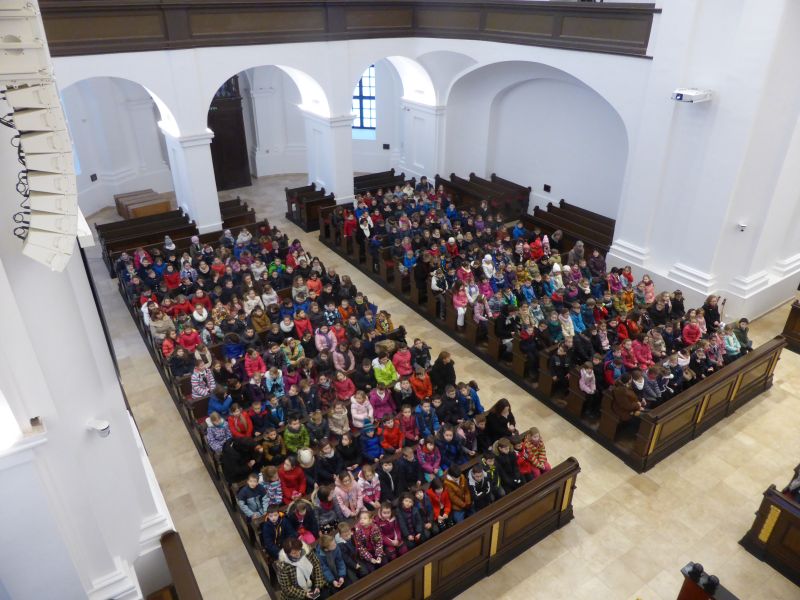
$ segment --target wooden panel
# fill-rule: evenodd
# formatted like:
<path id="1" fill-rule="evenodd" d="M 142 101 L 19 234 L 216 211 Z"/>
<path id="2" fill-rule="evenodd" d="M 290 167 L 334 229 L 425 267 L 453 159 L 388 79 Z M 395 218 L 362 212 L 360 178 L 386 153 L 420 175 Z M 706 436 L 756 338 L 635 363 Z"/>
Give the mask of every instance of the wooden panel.
<path id="1" fill-rule="evenodd" d="M 520 511 L 513 516 L 505 520 L 502 527 L 502 543 L 506 543 L 522 533 L 539 519 L 548 513 L 557 510 L 556 503 L 559 490 L 555 490 L 532 505 Z"/>
<path id="2" fill-rule="evenodd" d="M 800 556 L 800 526 L 796 523 L 791 523 L 787 528 L 784 534 L 780 539 L 780 544 L 787 549 L 789 553 L 796 556 Z"/>
<path id="3" fill-rule="evenodd" d="M 391 586 L 388 586 L 380 596 L 386 600 L 405 600 L 416 597 L 415 590 L 421 588 L 421 585 L 416 585 L 415 578 L 413 574 L 412 576 L 398 581 L 393 581 Z M 419 573 L 415 573 L 415 575 L 419 575 Z"/>
<path id="4" fill-rule="evenodd" d="M 412 9 L 390 9 L 380 10 L 348 9 L 346 12 L 346 26 L 347 30 L 371 29 L 407 29 L 412 27 L 413 13 Z"/>
<path id="5" fill-rule="evenodd" d="M 484 543 L 486 537 L 482 535 L 465 544 L 456 546 L 453 552 L 438 562 L 438 574 L 439 580 L 443 580 L 462 571 L 478 559 L 487 557 L 488 553 Z"/>
<path id="6" fill-rule="evenodd" d="M 596 18 L 585 16 L 564 16 L 561 31 L 561 37 L 568 37 L 574 39 L 638 43 L 647 38 L 651 24 L 647 20 L 633 19 Z"/>
<path id="7" fill-rule="evenodd" d="M 52 56 L 58 56 L 152 50 L 195 48 L 207 46 L 280 43 L 402 36 L 454 37 L 463 31 L 471 39 L 477 39 L 638 56 L 644 56 L 648 44 L 653 15 L 662 11 L 651 4 L 610 5 L 594 4 L 588 5 L 494 0 L 487 8 L 472 0 L 441 0 L 433 4 L 424 0 L 376 0 L 369 2 L 327 2 L 319 0 L 232 3 L 227 0 L 199 0 L 195 2 L 176 0 L 39 0 Z M 482 15 L 486 15 L 486 28 L 482 30 Z M 562 19 L 566 22 L 561 32 L 557 31 Z"/>
<path id="8" fill-rule="evenodd" d="M 485 31 L 490 32 L 500 32 L 523 33 L 537 35 L 551 35 L 554 24 L 554 16 L 546 14 L 524 14 L 520 12 L 487 12 L 486 19 Z"/>
<path id="9" fill-rule="evenodd" d="M 726 401 L 735 383 L 735 379 L 709 395 L 709 401 L 707 407 L 707 412 L 722 403 Z"/>
<path id="10" fill-rule="evenodd" d="M 146 13 L 121 13 L 93 16 L 89 18 L 83 18 L 79 15 L 71 16 L 57 16 L 46 19 L 46 35 L 50 44 L 56 44 L 64 42 L 79 42 L 83 43 L 89 40 L 99 42 L 121 40 L 162 39 L 165 34 L 162 15 L 158 12 Z"/>
<path id="11" fill-rule="evenodd" d="M 693 422 L 698 403 L 695 403 L 690 405 L 684 410 L 667 421 L 663 422 L 663 426 L 658 444 L 663 440 L 667 440 L 670 436 Z"/>
<path id="12" fill-rule="evenodd" d="M 758 379 L 765 376 L 768 372 L 772 357 L 770 356 L 767 360 L 761 361 L 754 366 L 743 373 L 741 383 L 739 390 L 743 389 Z"/>
<path id="13" fill-rule="evenodd" d="M 194 12 L 190 13 L 189 25 L 192 36 L 213 36 L 220 35 L 282 32 L 309 32 L 325 30 L 325 17 L 323 12 L 316 9 L 297 9 L 291 10 L 204 12 Z"/>
<path id="14" fill-rule="evenodd" d="M 423 8 L 416 11 L 417 21 L 417 27 L 423 29 L 437 28 L 444 29 L 452 29 L 477 30 L 480 25 L 480 14 L 478 11 L 458 10 L 448 10 L 426 9 Z"/>
<path id="15" fill-rule="evenodd" d="M 763 499 L 751 528 L 740 542 L 747 550 L 761 560 L 766 562 L 796 584 L 800 586 L 800 505 L 785 496 L 772 484 L 764 494 Z"/>

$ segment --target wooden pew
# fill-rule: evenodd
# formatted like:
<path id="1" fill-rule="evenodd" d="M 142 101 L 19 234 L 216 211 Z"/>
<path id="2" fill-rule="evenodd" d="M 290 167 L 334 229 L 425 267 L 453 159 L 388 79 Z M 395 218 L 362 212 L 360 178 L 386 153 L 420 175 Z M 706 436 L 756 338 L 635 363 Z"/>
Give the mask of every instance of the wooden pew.
<path id="1" fill-rule="evenodd" d="M 258 228 L 263 227 L 270 228 L 268 220 L 264 220 L 251 225 L 242 225 L 229 228 L 234 237 L 238 236 L 241 230 L 248 229 L 256 236 Z M 209 243 L 216 244 L 222 235 L 222 230 L 220 230 L 197 235 L 201 243 Z M 186 237 L 176 238 L 172 240 L 176 247 L 175 252 L 179 254 L 188 249 L 191 243 L 191 236 Z M 163 254 L 163 238 L 160 243 L 149 244 L 142 247 L 147 251 L 151 253 L 158 248 Z M 114 251 L 109 256 L 112 264 L 114 264 L 123 251 Z M 132 251 L 134 247 L 123 250 L 126 251 Z"/>
<path id="2" fill-rule="evenodd" d="M 395 176 L 395 169 L 391 168 L 390 170 L 382 172 L 366 174 L 358 176 L 354 176 L 354 185 L 360 185 L 371 180 L 378 179 L 387 179 L 391 178 Z"/>
<path id="3" fill-rule="evenodd" d="M 608 252 L 611 244 L 608 239 L 589 228 L 579 224 L 572 222 L 568 219 L 548 212 L 543 210 L 538 206 L 534 208 L 533 217 L 536 222 L 555 229 L 561 229 L 565 236 L 568 235 L 574 239 L 580 239 L 587 245 L 591 247 L 597 248 L 604 253 Z"/>
<path id="4" fill-rule="evenodd" d="M 608 241 L 613 242 L 614 224 L 610 224 L 596 220 L 592 217 L 588 216 L 581 212 L 575 212 L 567 209 L 563 209 L 552 203 L 548 203 L 547 208 L 547 213 L 559 216 L 565 219 L 571 220 L 577 224 L 595 231 L 600 235 L 607 237 Z"/>
<path id="5" fill-rule="evenodd" d="M 524 485 L 482 510 L 339 592 L 334 597 L 344 600 L 405 600 L 411 598 L 448 598 L 464 592 L 470 586 L 500 568 L 510 560 L 571 520 L 573 492 L 580 468 L 575 458 L 570 458 L 538 478 Z"/>
<path id="6" fill-rule="evenodd" d="M 533 189 L 529 186 L 523 186 L 500 177 L 493 172 L 490 176 L 490 181 L 497 186 L 505 189 L 516 194 L 520 200 L 524 201 L 527 213 L 527 204 L 530 199 L 530 194 Z"/>
<path id="7" fill-rule="evenodd" d="M 246 211 L 235 214 L 231 216 L 223 216 L 223 228 L 227 229 L 228 228 L 245 225 L 252 225 L 256 223 L 256 217 L 254 209 L 248 208 Z"/>
<path id="8" fill-rule="evenodd" d="M 786 342 L 780 335 L 773 339 L 652 410 L 642 412 L 633 447 L 627 450 L 627 462 L 640 473 L 647 470 L 727 416 L 772 385 L 773 372 Z M 602 398 L 601 415 L 598 433 L 609 445 L 616 442 L 618 420 L 611 410 L 611 393 L 608 389 Z"/>
<path id="9" fill-rule="evenodd" d="M 786 339 L 789 349 L 796 353 L 800 353 L 800 300 L 795 300 L 792 304 L 789 315 L 787 318 L 782 335 Z"/>
<path id="10" fill-rule="evenodd" d="M 780 492 L 775 485 L 771 485 L 763 494 L 763 499 L 750 529 L 740 542 L 743 547 L 757 558 L 765 562 L 800 587 L 800 551 L 798 551 L 797 541 L 800 534 L 800 504 L 786 494 Z M 795 478 L 800 471 L 800 464 L 794 471 Z"/>
<path id="11" fill-rule="evenodd" d="M 135 222 L 139 224 L 150 223 L 156 223 L 163 220 L 184 216 L 183 210 L 179 208 L 168 212 L 126 220 L 113 222 L 104 224 L 94 224 L 96 230 L 101 240 L 105 234 L 125 229 Z"/>
<path id="12" fill-rule="evenodd" d="M 612 226 L 612 230 L 615 225 L 615 219 L 588 210 L 569 203 L 562 199 L 559 202 L 559 207 L 574 213 L 581 213 L 591 218 L 597 222 L 604 222 L 607 224 Z"/>
<path id="13" fill-rule="evenodd" d="M 312 194 L 298 196 L 293 203 L 296 208 L 295 212 L 286 215 L 288 218 L 306 232 L 313 231 L 320 228 L 320 212 L 323 208 L 335 206 L 335 199 L 333 193 L 325 195 L 325 188 Z"/>

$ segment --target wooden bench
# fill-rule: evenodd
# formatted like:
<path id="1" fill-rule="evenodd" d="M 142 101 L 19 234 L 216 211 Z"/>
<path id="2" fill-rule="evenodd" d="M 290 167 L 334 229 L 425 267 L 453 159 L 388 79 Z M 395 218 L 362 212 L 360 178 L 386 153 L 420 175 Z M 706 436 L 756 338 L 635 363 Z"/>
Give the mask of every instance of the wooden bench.
<path id="1" fill-rule="evenodd" d="M 791 304 L 790 312 L 787 318 L 782 335 L 786 339 L 789 349 L 794 352 L 800 353 L 800 300 L 796 300 Z"/>
<path id="2" fill-rule="evenodd" d="M 507 199 L 504 204 L 500 209 L 506 218 L 513 219 L 527 213 L 530 198 L 531 186 L 526 187 L 506 180 L 498 177 L 493 172 L 490 181 L 479 177 L 474 173 L 470 173 L 469 180 L 473 182 L 479 183 L 503 193 L 503 197 Z"/>
<path id="3" fill-rule="evenodd" d="M 337 593 L 335 597 L 345 600 L 382 600 L 416 598 L 449 598 L 464 592 L 468 587 L 497 570 L 516 556 L 571 520 L 573 492 L 580 468 L 575 458 L 569 458 L 548 472 L 529 482 L 456 525 Z"/>
<path id="4" fill-rule="evenodd" d="M 571 221 L 589 230 L 595 231 L 598 235 L 602 235 L 609 244 L 613 242 L 614 224 L 610 224 L 596 220 L 592 217 L 586 215 L 582 212 L 578 212 L 565 209 L 548 202 L 547 209 L 547 214 L 555 215 Z"/>
<path id="5" fill-rule="evenodd" d="M 627 453 L 626 460 L 637 471 L 644 472 L 729 415 L 772 385 L 773 373 L 786 342 L 780 335 L 771 340 L 655 408 L 641 413 L 639 426 L 632 447 L 621 448 Z M 598 433 L 609 444 L 616 444 L 619 420 L 611 409 L 611 389 L 604 393 L 601 404 L 601 416 Z"/>
<path id="6" fill-rule="evenodd" d="M 582 214 L 590 218 L 599 223 L 604 223 L 613 227 L 615 226 L 615 219 L 588 210 L 569 203 L 562 199 L 559 202 L 559 207 L 570 212 Z"/>
<path id="7" fill-rule="evenodd" d="M 94 224 L 96 230 L 100 239 L 104 236 L 102 235 L 116 231 L 123 230 L 128 227 L 131 223 L 135 222 L 140 224 L 149 223 L 156 223 L 162 220 L 171 218 L 184 216 L 182 208 L 178 208 L 168 212 L 121 221 L 116 221 L 104 224 Z"/>
<path id="8" fill-rule="evenodd" d="M 335 206 L 334 194 L 325 194 L 325 189 L 317 190 L 315 184 L 298 188 L 285 188 L 287 207 L 286 218 L 307 232 L 320 228 L 320 210 L 327 207 Z"/>
<path id="9" fill-rule="evenodd" d="M 261 227 L 271 228 L 267 219 L 254 224 L 242 225 L 230 228 L 231 234 L 236 238 L 242 229 L 249 229 L 253 235 L 256 236 L 256 230 Z M 172 240 L 176 247 L 174 253 L 180 254 L 191 246 L 191 236 L 187 237 L 173 238 Z M 219 230 L 198 235 L 200 243 L 217 243 L 222 235 L 222 230 Z M 163 252 L 163 238 L 160 243 L 149 244 L 141 247 L 145 250 L 152 254 L 156 250 Z M 130 251 L 139 246 L 137 246 L 110 253 L 109 257 L 112 265 L 115 263 L 123 251 Z"/>
<path id="10" fill-rule="evenodd" d="M 538 207 L 534 207 L 533 217 L 536 222 L 555 229 L 561 229 L 565 236 L 571 237 L 572 239 L 581 240 L 589 247 L 596 248 L 602 252 L 607 253 L 611 245 L 611 240 L 595 231 L 589 227 L 576 223 L 565 217 L 548 212 Z"/>
<path id="11" fill-rule="evenodd" d="M 762 501 L 750 530 L 740 541 L 741 545 L 758 559 L 764 561 L 800 587 L 800 551 L 798 551 L 797 541 L 800 534 L 800 504 L 786 494 L 778 490 L 775 485 L 770 485 L 763 495 Z M 793 473 L 795 479 L 800 471 L 800 464 Z"/>
<path id="12" fill-rule="evenodd" d="M 361 194 L 372 193 L 380 189 L 390 192 L 398 185 L 403 186 L 407 182 L 404 173 L 403 173 L 389 177 L 378 177 L 371 179 L 367 179 L 357 183 L 354 182 L 354 194 Z M 409 182 L 414 185 L 415 180 L 413 179 Z"/>

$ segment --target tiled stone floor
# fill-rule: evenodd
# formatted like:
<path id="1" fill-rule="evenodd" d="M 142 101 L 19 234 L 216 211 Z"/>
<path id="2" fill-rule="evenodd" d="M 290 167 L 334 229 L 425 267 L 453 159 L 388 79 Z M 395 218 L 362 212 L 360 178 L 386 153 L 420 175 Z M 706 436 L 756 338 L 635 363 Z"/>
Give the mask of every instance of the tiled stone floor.
<path id="1" fill-rule="evenodd" d="M 770 484 L 784 485 L 800 458 L 797 441 L 800 428 L 800 356 L 785 351 L 776 371 L 773 388 L 645 474 L 637 475 L 622 462 L 437 329 L 429 325 L 392 296 L 320 244 L 315 237 L 286 222 L 283 188 L 306 184 L 303 174 L 257 179 L 252 187 L 219 194 L 224 199 L 239 195 L 255 208 L 259 218 L 267 217 L 328 263 L 353 276 L 355 283 L 409 329 L 409 337 L 424 337 L 436 351 L 449 348 L 455 355 L 458 375 L 474 377 L 481 383 L 481 397 L 487 405 L 499 397 L 509 397 L 522 427 L 539 426 L 547 443 L 551 464 L 573 455 L 582 464 L 574 500 L 575 520 L 460 596 L 465 600 L 486 596 L 501 600 L 626 600 L 675 600 L 682 578 L 678 570 L 690 560 L 699 561 L 740 599 L 797 600 L 800 589 L 742 549 L 737 542 L 750 527 L 764 491 Z M 144 346 L 95 248 L 88 253 L 119 360 L 123 382 L 157 477 L 206 599 L 254 599 L 266 597 L 264 588 Z M 781 332 L 788 310 L 787 304 L 753 323 L 750 333 L 758 344 Z M 117 220 L 113 207 L 89 217 L 89 223 Z"/>

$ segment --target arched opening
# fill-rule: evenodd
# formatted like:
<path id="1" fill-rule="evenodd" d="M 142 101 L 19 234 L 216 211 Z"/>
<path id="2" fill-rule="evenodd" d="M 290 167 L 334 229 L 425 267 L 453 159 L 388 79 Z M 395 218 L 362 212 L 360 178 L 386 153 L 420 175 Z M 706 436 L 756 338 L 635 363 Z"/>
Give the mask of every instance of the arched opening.
<path id="1" fill-rule="evenodd" d="M 375 61 L 372 65 L 366 65 L 354 81 L 353 98 L 354 123 L 353 144 L 353 171 L 357 174 L 385 171 L 391 168 L 405 172 L 408 177 L 433 174 L 436 169 L 436 151 L 430 137 L 430 132 L 436 130 L 433 111 L 437 104 L 437 93 L 429 73 L 419 62 L 404 56 L 390 56 Z M 374 72 L 374 129 L 359 127 L 359 106 L 364 104 L 357 97 L 360 89 L 363 93 L 364 85 L 359 86 L 364 77 Z"/>
<path id="2" fill-rule="evenodd" d="M 311 76 L 293 67 L 270 65 L 249 67 L 224 82 L 210 103 L 208 127 L 214 133 L 211 148 L 218 190 L 230 190 L 251 185 L 252 179 L 278 175 L 295 175 L 284 184 L 291 186 L 308 184 L 309 160 L 305 121 L 308 115 L 326 119 L 331 115 L 326 93 Z"/>
<path id="3" fill-rule="evenodd" d="M 64 109 L 74 146 L 79 206 L 85 215 L 89 216 L 114 204 L 114 195 L 138 190 L 151 189 L 159 194 L 174 191 L 167 151 L 160 128 L 179 134 L 177 122 L 166 104 L 140 84 L 127 79 L 103 76 L 81 80 L 66 87 L 61 93 Z"/>
<path id="4" fill-rule="evenodd" d="M 516 61 L 489 65 L 472 71 L 455 82 L 448 95 L 447 138 L 447 172 L 474 173 L 485 176 L 495 172 L 503 177 L 533 187 L 532 204 L 544 205 L 563 199 L 604 215 L 615 217 L 618 211 L 628 152 L 628 140 L 625 125 L 614 107 L 593 89 L 568 73 L 542 64 Z"/>

